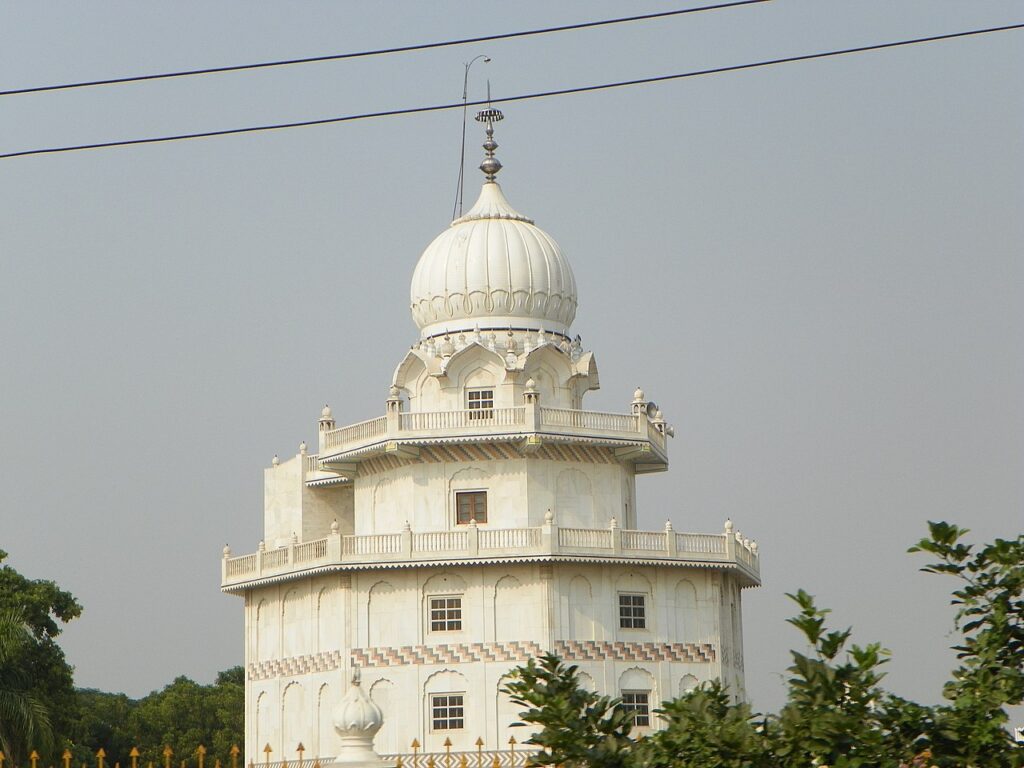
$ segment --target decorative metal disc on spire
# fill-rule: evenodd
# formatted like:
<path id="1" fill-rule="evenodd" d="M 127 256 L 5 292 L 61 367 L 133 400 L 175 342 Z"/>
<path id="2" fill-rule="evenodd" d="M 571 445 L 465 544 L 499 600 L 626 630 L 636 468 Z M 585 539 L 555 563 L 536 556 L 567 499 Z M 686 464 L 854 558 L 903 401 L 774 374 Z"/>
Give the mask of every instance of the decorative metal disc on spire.
<path id="1" fill-rule="evenodd" d="M 480 170 L 484 173 L 488 182 L 493 182 L 497 173 L 501 170 L 502 165 L 493 154 L 499 145 L 493 138 L 493 123 L 503 120 L 503 113 L 498 109 L 490 107 L 477 113 L 475 120 L 486 125 L 486 139 L 482 146 L 485 150 L 486 156 L 479 166 Z"/>

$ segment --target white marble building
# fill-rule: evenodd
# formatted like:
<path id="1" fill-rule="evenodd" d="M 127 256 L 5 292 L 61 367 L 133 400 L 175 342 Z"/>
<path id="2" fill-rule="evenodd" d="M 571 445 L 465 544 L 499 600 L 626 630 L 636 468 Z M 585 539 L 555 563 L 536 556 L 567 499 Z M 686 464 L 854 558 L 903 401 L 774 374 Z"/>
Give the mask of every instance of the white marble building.
<path id="1" fill-rule="evenodd" d="M 507 670 L 548 649 L 580 666 L 586 686 L 624 698 L 641 728 L 656 727 L 653 707 L 704 680 L 720 677 L 743 696 L 741 589 L 759 584 L 758 548 L 727 524 L 723 533 L 711 534 L 637 530 L 636 476 L 666 470 L 671 427 L 639 388 L 619 414 L 583 410 L 584 395 L 599 386 L 596 359 L 570 333 L 578 301 L 572 269 L 553 239 L 510 206 L 497 182 L 492 124 L 501 114 L 490 110 L 480 114 L 487 127 L 485 181 L 477 203 L 427 246 L 412 276 L 411 309 L 421 337 L 396 368 L 383 416 L 339 428 L 326 407 L 320 417 L 318 451 L 278 461 L 265 471 L 265 537 L 255 553 L 235 557 L 225 548 L 221 589 L 245 599 L 246 760 L 277 762 L 296 759 L 300 741 L 306 758 L 328 762 L 339 753 L 333 715 L 355 665 L 361 669 L 363 687 L 385 715 L 375 748 L 382 754 L 407 754 L 415 738 L 426 753 L 441 753 L 448 739 L 454 752 L 506 751 L 510 735 L 524 741 L 523 729 L 509 729 L 517 712 L 499 690 Z"/>

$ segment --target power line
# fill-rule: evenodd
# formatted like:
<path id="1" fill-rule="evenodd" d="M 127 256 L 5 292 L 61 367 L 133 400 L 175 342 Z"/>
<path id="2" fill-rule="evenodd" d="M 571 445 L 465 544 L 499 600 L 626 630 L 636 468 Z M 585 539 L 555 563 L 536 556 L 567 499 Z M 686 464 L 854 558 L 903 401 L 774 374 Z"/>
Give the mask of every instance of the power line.
<path id="1" fill-rule="evenodd" d="M 1024 23 L 986 28 L 801 55 L 659 76 L 496 98 L 467 102 L 469 106 L 515 102 L 669 81 L 707 75 L 745 70 L 781 64 L 818 59 L 932 42 L 1024 28 Z M 167 142 L 319 125 L 432 112 L 463 108 L 463 101 L 451 103 L 363 113 L 336 117 L 175 135 L 26 150 L 0 154 L 0 159 L 34 155 Z"/>
<path id="2" fill-rule="evenodd" d="M 717 4 L 638 15 L 513 32 L 388 48 L 328 55 L 179 71 L 41 86 L 27 87 L 0 91 L 0 96 L 5 96 L 165 79 L 330 61 L 367 57 L 494 41 L 657 19 L 719 9 L 770 2 L 772 0 L 734 0 Z"/>

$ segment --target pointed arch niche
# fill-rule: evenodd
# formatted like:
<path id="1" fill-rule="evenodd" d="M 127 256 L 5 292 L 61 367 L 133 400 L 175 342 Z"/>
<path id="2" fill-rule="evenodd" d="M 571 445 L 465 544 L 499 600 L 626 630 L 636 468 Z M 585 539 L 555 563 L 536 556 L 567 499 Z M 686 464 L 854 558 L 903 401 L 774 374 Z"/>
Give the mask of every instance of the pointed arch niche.
<path id="1" fill-rule="evenodd" d="M 583 575 L 576 575 L 570 583 L 569 594 L 569 626 L 571 640 L 595 640 L 595 622 L 592 589 L 590 582 Z"/>
<path id="2" fill-rule="evenodd" d="M 374 738 L 374 748 L 380 754 L 391 754 L 402 752 L 407 745 L 399 743 L 402 728 L 402 724 L 397 716 L 395 690 L 395 684 L 389 679 L 383 678 L 376 681 L 370 686 L 369 695 L 372 701 L 381 709 L 383 717 L 383 726 Z"/>
<path id="3" fill-rule="evenodd" d="M 591 480 L 585 473 L 577 469 L 567 469 L 560 472 L 556 479 L 555 515 L 559 525 L 567 527 L 596 528 L 606 527 L 597 520 Z"/>

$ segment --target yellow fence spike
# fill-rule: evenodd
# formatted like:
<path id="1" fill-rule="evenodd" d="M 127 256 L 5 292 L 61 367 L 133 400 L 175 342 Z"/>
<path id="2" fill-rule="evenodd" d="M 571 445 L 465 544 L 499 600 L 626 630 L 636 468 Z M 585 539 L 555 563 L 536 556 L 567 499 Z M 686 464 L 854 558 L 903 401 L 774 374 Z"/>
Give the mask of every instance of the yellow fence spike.
<path id="1" fill-rule="evenodd" d="M 501 768 L 501 765 L 500 760 L 498 754 L 495 754 L 492 761 L 492 768 Z"/>
<path id="2" fill-rule="evenodd" d="M 395 768 L 403 768 L 403 763 L 401 755 L 399 755 L 396 759 Z M 318 762 L 314 767 L 314 768 L 318 768 L 319 764 Z"/>

